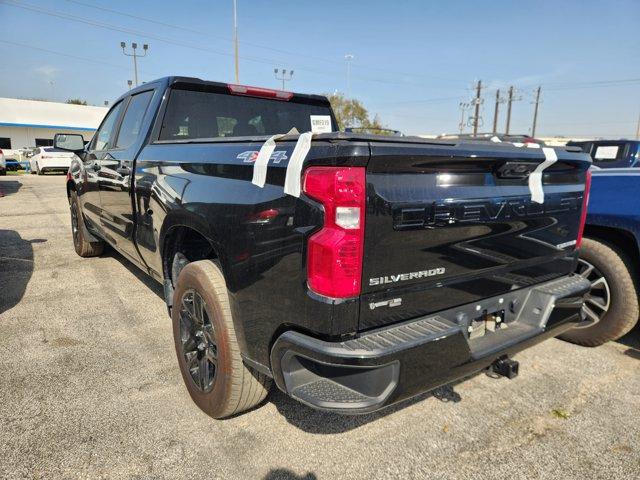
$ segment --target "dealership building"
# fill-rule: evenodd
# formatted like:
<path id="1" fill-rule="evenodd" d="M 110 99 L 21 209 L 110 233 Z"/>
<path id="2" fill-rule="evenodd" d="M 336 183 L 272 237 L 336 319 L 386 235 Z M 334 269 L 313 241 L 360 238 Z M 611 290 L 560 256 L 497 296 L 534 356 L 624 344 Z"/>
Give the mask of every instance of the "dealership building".
<path id="1" fill-rule="evenodd" d="M 12 98 L 0 98 L 0 148 L 10 157 L 18 149 L 52 145 L 55 133 L 78 133 L 83 135 L 87 140 L 91 138 L 107 111 L 105 107 L 88 106 L 53 102 L 16 99 Z"/>

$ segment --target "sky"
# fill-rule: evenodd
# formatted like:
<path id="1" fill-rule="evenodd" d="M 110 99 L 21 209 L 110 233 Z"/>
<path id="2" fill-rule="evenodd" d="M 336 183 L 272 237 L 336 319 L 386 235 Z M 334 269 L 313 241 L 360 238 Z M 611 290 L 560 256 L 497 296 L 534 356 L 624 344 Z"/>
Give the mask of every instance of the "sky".
<path id="1" fill-rule="evenodd" d="M 640 112 L 640 1 L 454 1 L 338 1 L 238 0 L 238 15 L 240 83 L 280 89 L 274 67 L 295 71 L 285 89 L 307 93 L 349 93 L 387 126 L 411 134 L 457 133 L 461 115 L 460 103 L 472 100 L 476 80 L 482 80 L 481 131 L 492 130 L 496 90 L 515 86 L 511 133 L 530 133 L 536 87 L 542 87 L 537 136 L 562 135 L 576 137 L 634 137 Z M 37 98 L 60 101 L 78 97 L 98 106 L 115 99 L 127 89 L 127 79 L 134 79 L 132 59 L 123 55 L 119 42 L 149 44 L 148 56 L 138 60 L 140 82 L 168 75 L 183 75 L 234 83 L 233 0 L 135 0 L 0 0 L 0 97 Z M 498 130 L 504 131 L 507 107 L 501 103 Z M 353 55 L 349 83 L 346 54 Z"/>

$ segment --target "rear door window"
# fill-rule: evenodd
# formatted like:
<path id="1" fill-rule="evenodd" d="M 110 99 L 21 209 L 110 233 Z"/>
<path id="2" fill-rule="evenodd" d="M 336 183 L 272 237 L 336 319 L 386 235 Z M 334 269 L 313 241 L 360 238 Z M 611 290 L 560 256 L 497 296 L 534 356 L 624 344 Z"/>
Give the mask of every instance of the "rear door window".
<path id="1" fill-rule="evenodd" d="M 264 98 L 179 89 L 172 89 L 160 133 L 159 140 L 180 140 L 271 135 L 281 133 L 286 133 L 294 127 L 301 133 L 311 130 L 311 115 L 332 116 L 329 105 L 302 103 L 294 100 L 286 101 Z M 337 130 L 331 119 L 332 131 Z"/>

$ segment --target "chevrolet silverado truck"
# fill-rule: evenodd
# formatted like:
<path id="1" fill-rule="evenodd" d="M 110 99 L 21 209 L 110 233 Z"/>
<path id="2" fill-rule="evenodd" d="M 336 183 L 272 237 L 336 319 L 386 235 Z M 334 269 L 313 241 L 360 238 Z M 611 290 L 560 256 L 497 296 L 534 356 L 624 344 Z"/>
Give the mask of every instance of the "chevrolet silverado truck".
<path id="1" fill-rule="evenodd" d="M 116 100 L 88 145 L 80 135 L 57 134 L 54 146 L 76 153 L 68 174 L 67 187 L 75 251 L 82 257 L 97 256 L 108 244 L 162 285 L 172 321 L 178 363 L 188 392 L 199 407 L 214 418 L 226 418 L 261 403 L 273 382 L 290 396 L 311 407 L 343 413 L 369 412 L 486 369 L 510 378 L 519 373 L 515 353 L 582 323 L 583 298 L 591 284 L 575 272 L 586 207 L 590 157 L 577 149 L 545 149 L 501 143 L 437 140 L 340 132 L 327 98 L 181 77 L 169 77 L 143 84 Z"/>
<path id="2" fill-rule="evenodd" d="M 576 273 L 589 280 L 592 286 L 583 306 L 585 318 L 591 320 L 563 334 L 560 338 L 585 346 L 598 346 L 608 341 L 616 340 L 631 331 L 638 322 L 640 312 L 638 299 L 640 272 L 640 200 L 637 194 L 640 171 L 636 168 L 608 168 L 593 171 L 591 191 L 582 247 Z"/>

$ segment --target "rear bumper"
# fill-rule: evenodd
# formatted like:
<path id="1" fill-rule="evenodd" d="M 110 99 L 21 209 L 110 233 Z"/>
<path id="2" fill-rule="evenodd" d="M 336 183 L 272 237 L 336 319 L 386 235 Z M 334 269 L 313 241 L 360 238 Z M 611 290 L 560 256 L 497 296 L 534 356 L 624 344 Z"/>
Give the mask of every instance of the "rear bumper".
<path id="1" fill-rule="evenodd" d="M 38 166 L 41 170 L 54 171 L 52 170 L 61 171 L 66 171 L 69 169 L 71 162 L 71 158 L 65 157 L 60 157 L 62 158 L 44 159 L 37 160 Z"/>
<path id="2" fill-rule="evenodd" d="M 287 331 L 278 337 L 271 351 L 271 366 L 275 381 L 280 389 L 300 401 L 315 408 L 346 413 L 363 413 L 372 411 L 451 382 L 487 368 L 499 358 L 511 355 L 545 339 L 558 335 L 582 320 L 580 314 L 584 295 L 590 288 L 589 282 L 578 276 L 572 275 L 473 304 L 465 305 L 425 317 L 369 332 L 350 340 L 339 342 L 328 342 L 294 331 Z M 506 327 L 470 340 L 469 328 L 473 319 L 485 312 L 499 312 L 506 321 Z"/>

